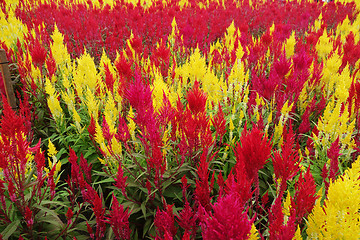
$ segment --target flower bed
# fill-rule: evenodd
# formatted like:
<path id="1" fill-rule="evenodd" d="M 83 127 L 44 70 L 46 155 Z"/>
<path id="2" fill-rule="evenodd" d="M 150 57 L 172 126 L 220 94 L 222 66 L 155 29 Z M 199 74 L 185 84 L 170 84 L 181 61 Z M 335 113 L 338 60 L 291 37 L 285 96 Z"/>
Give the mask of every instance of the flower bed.
<path id="1" fill-rule="evenodd" d="M 44 1 L 0 1 L 0 47 L 7 51 L 20 109 L 12 110 L 3 97 L 0 134 L 0 239 L 185 239 L 360 239 L 359 213 L 360 203 L 359 115 L 360 99 L 360 56 L 358 3 L 352 2 L 269 1 L 117 1 L 65 1 L 48 0 Z"/>

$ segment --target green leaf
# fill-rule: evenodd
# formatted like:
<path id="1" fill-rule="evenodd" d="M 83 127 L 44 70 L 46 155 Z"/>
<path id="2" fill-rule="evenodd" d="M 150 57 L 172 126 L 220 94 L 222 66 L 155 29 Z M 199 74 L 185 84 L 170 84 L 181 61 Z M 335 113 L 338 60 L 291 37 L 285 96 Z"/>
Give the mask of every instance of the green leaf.
<path id="1" fill-rule="evenodd" d="M 57 221 L 61 226 L 63 223 L 58 216 L 58 214 L 54 211 L 45 207 L 44 207 L 40 205 L 35 205 L 35 207 L 39 209 L 52 216 L 56 222 Z"/>
<path id="2" fill-rule="evenodd" d="M 143 202 L 140 207 L 141 207 L 142 212 L 145 219 L 146 219 L 146 209 L 145 204 L 147 203 Z"/>
<path id="3" fill-rule="evenodd" d="M 17 229 L 20 223 L 20 220 L 17 220 L 13 222 L 7 226 L 1 234 L 4 240 L 7 240 Z"/>
<path id="4" fill-rule="evenodd" d="M 143 232 L 143 238 L 144 238 L 150 228 L 152 228 L 154 223 L 153 219 L 147 219 L 144 225 Z"/>

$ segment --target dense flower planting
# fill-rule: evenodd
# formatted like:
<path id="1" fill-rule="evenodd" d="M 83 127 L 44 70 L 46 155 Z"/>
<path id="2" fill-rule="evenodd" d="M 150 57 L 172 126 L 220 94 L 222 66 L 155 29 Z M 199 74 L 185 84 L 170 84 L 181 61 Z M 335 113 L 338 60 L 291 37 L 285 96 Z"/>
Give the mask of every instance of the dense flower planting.
<path id="1" fill-rule="evenodd" d="M 308 1 L 224 0 L 220 1 L 170 0 L 120 0 L 70 0 L 0 1 L 0 47 L 6 50 L 18 101 L 18 109 L 12 109 L 3 96 L 0 127 L 0 239 L 272 239 L 360 239 L 360 159 L 359 155 L 360 93 L 360 3 L 343 1 L 325 2 Z"/>

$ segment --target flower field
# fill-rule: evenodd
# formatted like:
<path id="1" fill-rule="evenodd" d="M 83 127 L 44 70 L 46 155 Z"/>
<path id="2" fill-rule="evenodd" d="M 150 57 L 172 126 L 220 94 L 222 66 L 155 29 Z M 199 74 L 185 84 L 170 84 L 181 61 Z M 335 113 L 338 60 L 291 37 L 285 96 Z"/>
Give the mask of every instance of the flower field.
<path id="1" fill-rule="evenodd" d="M 4 96 L 1 101 L 0 130 L 0 239 L 190 239 L 360 239 L 360 14 L 360 2 L 339 1 L 279 0 L 120 0 L 0 0 L 0 49 L 5 49 L 17 99 L 17 108 L 11 108 Z"/>

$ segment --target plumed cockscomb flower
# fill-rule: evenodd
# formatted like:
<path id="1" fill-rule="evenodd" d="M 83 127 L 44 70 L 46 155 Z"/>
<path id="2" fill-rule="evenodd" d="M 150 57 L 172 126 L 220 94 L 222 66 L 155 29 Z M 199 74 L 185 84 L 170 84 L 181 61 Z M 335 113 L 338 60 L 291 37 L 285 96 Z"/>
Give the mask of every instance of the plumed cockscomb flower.
<path id="1" fill-rule="evenodd" d="M 117 239 L 121 240 L 130 239 L 130 236 L 131 230 L 129 227 L 129 222 L 128 220 L 130 213 L 125 209 L 123 207 L 118 201 L 114 195 L 113 196 L 112 210 L 107 218 L 107 222 L 110 224 L 116 238 Z"/>
<path id="2" fill-rule="evenodd" d="M 244 208 L 241 204 L 238 197 L 234 194 L 227 194 L 227 195 L 219 199 L 218 202 L 213 205 L 213 213 L 206 216 L 204 221 L 202 224 L 202 233 L 203 239 L 208 240 L 218 240 L 231 239 L 238 240 L 247 239 L 250 237 L 250 233 L 253 221 L 249 219 Z"/>
<path id="3" fill-rule="evenodd" d="M 173 205 L 166 205 L 164 210 L 158 210 L 155 217 L 154 224 L 157 230 L 157 235 L 160 239 L 170 239 L 167 237 L 173 237 L 176 235 L 177 229 L 175 226 L 175 222 L 173 210 Z M 166 237 L 162 238 L 162 236 Z"/>
<path id="4" fill-rule="evenodd" d="M 205 110 L 207 98 L 206 94 L 199 88 L 199 84 L 196 80 L 193 87 L 187 94 L 187 95 L 186 100 L 187 98 L 189 108 L 193 114 L 196 114 L 204 112 Z"/>
<path id="5" fill-rule="evenodd" d="M 311 212 L 315 205 L 315 202 L 318 197 L 316 194 L 316 185 L 313 177 L 310 171 L 310 168 L 308 168 L 307 172 L 304 174 L 301 173 L 298 181 L 296 182 L 295 187 L 296 192 L 295 193 L 294 198 L 291 199 L 291 205 L 295 212 L 291 214 L 295 214 L 297 223 L 301 223 L 303 217 L 307 217 L 307 215 Z"/>
<path id="6" fill-rule="evenodd" d="M 236 161 L 235 170 L 239 167 L 240 161 L 243 165 L 248 178 L 253 181 L 256 181 L 258 174 L 258 170 L 262 168 L 266 162 L 270 158 L 271 148 L 272 148 L 271 144 L 268 140 L 263 131 L 256 127 L 249 131 L 247 130 L 245 125 L 245 128 L 241 135 L 240 140 L 241 144 L 237 143 L 235 150 Z"/>

